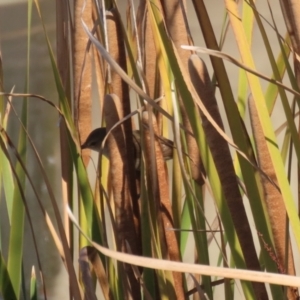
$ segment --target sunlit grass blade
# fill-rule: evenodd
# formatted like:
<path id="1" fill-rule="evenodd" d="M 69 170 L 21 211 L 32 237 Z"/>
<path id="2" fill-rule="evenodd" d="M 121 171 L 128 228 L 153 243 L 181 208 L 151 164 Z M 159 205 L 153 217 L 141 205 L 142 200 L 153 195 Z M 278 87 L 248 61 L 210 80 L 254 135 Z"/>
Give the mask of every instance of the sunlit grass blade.
<path id="1" fill-rule="evenodd" d="M 237 95 L 237 103 L 239 111 L 240 114 L 242 118 L 244 118 L 247 105 L 246 106 L 248 95 L 247 96 L 248 90 L 248 85 L 246 73 L 244 70 L 240 69 L 239 72 L 239 79 Z M 249 3 L 244 2 L 243 5 L 242 19 L 243 25 L 245 29 L 245 33 L 247 40 L 250 46 L 252 44 L 252 40 L 254 23 L 254 16 L 252 8 L 247 4 Z"/>
<path id="2" fill-rule="evenodd" d="M 293 200 L 293 196 L 287 179 L 285 175 L 285 171 L 280 152 L 278 148 L 276 139 L 269 116 L 260 83 L 257 77 L 250 74 L 248 74 L 248 81 L 259 116 L 259 119 L 262 125 L 263 131 L 269 142 L 267 143 L 273 164 L 275 168 L 276 175 L 283 198 L 285 202 L 285 206 L 289 217 L 290 222 L 297 244 L 298 249 L 300 249 L 300 237 L 298 233 L 300 230 L 300 225 Z M 243 63 L 253 69 L 255 69 L 251 53 L 246 41 L 244 33 L 239 20 L 235 17 L 239 15 L 236 3 L 229 0 L 225 1 L 227 7 L 231 22 L 238 44 Z"/>
<path id="3" fill-rule="evenodd" d="M 282 44 L 281 50 L 278 56 L 276 61 L 277 69 L 279 74 L 279 78 L 283 78 L 284 75 L 286 71 L 286 64 L 289 61 L 285 58 L 288 58 L 290 54 L 290 42 L 289 37 L 290 36 L 286 35 L 284 44 Z M 269 84 L 266 90 L 265 95 L 266 102 L 270 115 L 273 110 L 278 93 L 278 89 L 277 85 L 273 84 Z"/>
<path id="4" fill-rule="evenodd" d="M 211 58 L 218 84 L 225 108 L 228 121 L 234 141 L 239 148 L 250 156 L 252 152 L 248 139 L 247 134 L 241 121 L 240 112 L 243 117 L 245 109 L 245 99 L 243 104 L 242 102 L 242 98 L 239 98 L 239 110 L 234 98 L 230 85 L 228 76 L 224 66 L 224 62 L 216 58 Z M 259 189 L 252 166 L 249 164 L 242 158 L 238 156 L 241 172 L 248 194 L 255 222 L 258 230 L 263 233 L 263 234 L 271 245 L 271 241 L 266 223 L 265 216 L 263 212 Z M 202 0 L 193 5 L 195 5 L 202 30 L 203 30 L 206 43 L 209 49 L 219 49 L 212 28 L 211 23 Z M 249 41 L 252 30 L 252 24 L 248 19 L 252 20 L 254 15 L 248 6 L 243 11 L 246 16 L 245 20 L 250 22 L 244 23 L 247 27 L 247 35 Z M 271 271 L 276 271 L 276 265 L 270 258 L 267 252 L 263 250 L 264 252 L 264 257 L 267 269 Z M 243 93 L 242 97 L 246 97 L 247 86 L 248 84 L 245 78 L 242 79 L 242 84 L 238 84 L 240 89 L 239 93 Z M 243 91 L 242 90 L 242 86 L 244 86 Z"/>
<path id="5" fill-rule="evenodd" d="M 160 269 L 197 274 L 206 275 L 245 280 L 268 283 L 289 286 L 291 285 L 300 287 L 300 278 L 296 276 L 292 276 L 272 273 L 260 272 L 230 268 L 226 268 L 207 266 L 199 265 L 192 263 L 173 262 L 167 260 L 150 258 L 123 253 L 108 249 L 94 242 L 87 236 L 86 237 L 97 250 L 103 254 L 112 258 L 131 264 L 159 270 Z M 69 216 L 73 223 L 82 234 L 86 234 L 81 229 L 72 212 L 68 210 Z"/>
<path id="6" fill-rule="evenodd" d="M 280 97 L 284 110 L 288 124 L 288 126 L 292 136 L 293 143 L 298 160 L 300 160 L 300 142 L 298 132 L 294 122 L 294 117 L 292 113 L 288 99 L 285 91 L 280 87 L 278 87 L 278 90 Z M 275 80 L 280 81 L 281 81 L 281 76 L 278 69 L 277 70 L 277 65 L 275 59 L 273 55 L 272 48 L 268 40 L 268 37 L 266 32 L 265 31 L 262 23 L 257 12 L 255 10 L 255 17 L 258 25 L 260 29 L 266 49 L 272 68 Z M 287 61 L 286 57 L 284 61 Z M 282 45 L 282 50 L 284 49 Z M 284 64 L 287 65 L 287 63 Z M 295 84 L 295 79 L 294 82 Z"/>

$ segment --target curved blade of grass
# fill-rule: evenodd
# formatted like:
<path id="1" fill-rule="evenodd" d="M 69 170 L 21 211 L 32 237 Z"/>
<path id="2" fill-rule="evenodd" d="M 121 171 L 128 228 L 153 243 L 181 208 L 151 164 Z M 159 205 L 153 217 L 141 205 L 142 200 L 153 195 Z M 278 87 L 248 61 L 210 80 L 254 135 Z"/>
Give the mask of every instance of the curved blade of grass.
<path id="1" fill-rule="evenodd" d="M 208 48 L 192 46 L 183 45 L 182 48 L 184 49 L 198 51 L 196 52 L 202 53 L 221 58 L 230 62 L 234 64 L 239 67 L 243 68 L 248 73 L 252 74 L 269 82 L 281 87 L 285 90 L 298 97 L 300 97 L 300 93 L 298 91 L 283 84 L 281 82 L 267 76 L 257 71 L 252 67 L 240 62 L 231 56 L 223 52 L 218 51 L 209 49 Z"/>
<path id="2" fill-rule="evenodd" d="M 142 257 L 115 251 L 104 247 L 94 242 L 87 236 L 85 236 L 96 249 L 104 255 L 127 263 L 148 268 L 160 270 L 166 270 L 196 274 L 229 278 L 243 280 L 252 281 L 275 284 L 287 286 L 291 286 L 291 285 L 300 287 L 300 278 L 296 276 L 283 275 L 270 273 L 228 268 L 216 267 L 193 264 L 189 263 L 173 262 L 167 260 L 151 258 Z M 67 209 L 69 217 L 81 233 L 85 235 L 85 234 L 81 229 L 70 209 Z"/>

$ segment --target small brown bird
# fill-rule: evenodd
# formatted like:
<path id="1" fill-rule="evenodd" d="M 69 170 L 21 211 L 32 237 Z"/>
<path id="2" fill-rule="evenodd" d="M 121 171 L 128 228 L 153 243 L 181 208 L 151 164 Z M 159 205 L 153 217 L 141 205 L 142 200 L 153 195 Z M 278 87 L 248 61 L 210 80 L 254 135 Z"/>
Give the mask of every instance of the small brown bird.
<path id="1" fill-rule="evenodd" d="M 90 133 L 85 142 L 81 145 L 81 149 L 90 149 L 99 152 L 103 141 L 106 135 L 106 127 L 102 127 L 94 130 Z M 161 145 L 163 154 L 164 160 L 168 160 L 173 158 L 173 149 L 174 145 L 172 141 L 161 136 L 156 136 Z M 135 161 L 136 159 L 135 165 L 136 169 L 140 169 L 141 146 L 140 144 L 141 138 L 139 130 L 133 130 L 133 138 Z M 108 146 L 105 144 L 102 150 L 102 154 L 109 158 Z"/>

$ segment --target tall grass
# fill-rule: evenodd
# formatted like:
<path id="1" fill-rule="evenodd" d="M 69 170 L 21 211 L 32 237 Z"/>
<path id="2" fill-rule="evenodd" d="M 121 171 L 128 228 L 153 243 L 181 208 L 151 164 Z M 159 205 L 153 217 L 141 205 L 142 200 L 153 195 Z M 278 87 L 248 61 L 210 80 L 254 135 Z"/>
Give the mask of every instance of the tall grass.
<path id="1" fill-rule="evenodd" d="M 28 87 L 23 94 L 10 93 L 1 86 L 1 189 L 9 222 L 8 255 L 1 248 L 0 271 L 0 295 L 5 299 L 49 298 L 44 279 L 46 275 L 37 242 L 32 246 L 38 258 L 38 272 L 33 270 L 30 286 L 22 268 L 23 255 L 24 221 L 26 215 L 35 241 L 35 222 L 25 190 L 27 184 L 33 189 L 38 204 L 68 275 L 69 285 L 66 289 L 66 298 L 79 299 L 298 299 L 300 232 L 297 192 L 292 190 L 291 182 L 296 181 L 299 190 L 298 164 L 300 152 L 299 130 L 297 125 L 299 97 L 297 4 L 281 0 L 282 18 L 287 23 L 287 35 L 280 33 L 270 3 L 263 16 L 253 1 L 218 1 L 224 8 L 224 22 L 220 32 L 215 31 L 214 16 L 209 14 L 203 0 L 189 3 L 196 14 L 197 29 L 191 33 L 189 15 L 185 1 L 140 1 L 137 6 L 129 1 L 125 12 L 113 1 L 56 1 L 56 55 L 50 41 L 39 1 L 28 1 L 28 54 L 32 46 L 30 38 L 32 8 L 36 9 L 45 38 L 59 100 L 58 105 L 42 96 L 31 94 Z M 43 102 L 60 117 L 61 196 L 56 197 L 46 168 L 26 129 L 28 117 L 27 106 L 29 96 Z M 94 167 L 90 150 L 81 150 L 81 146 L 95 125 L 106 126 L 108 134 L 101 147 L 98 164 Z M 10 104 L 13 97 L 24 97 L 22 110 L 18 145 L 14 144 L 6 129 L 11 120 Z M 54 214 L 50 214 L 29 172 L 26 157 L 29 149 L 33 149 L 36 171 L 45 185 Z M 261 36 L 262 48 L 270 66 L 270 75 L 257 72 L 252 46 L 254 34 Z M 169 163 L 164 161 L 160 136 L 174 141 L 173 158 Z M 137 128 L 141 131 L 141 160 L 139 169 L 135 168 L 136 151 L 133 133 Z M 232 33 L 239 56 L 221 51 L 228 38 Z M 280 122 L 273 121 L 274 107 L 282 105 L 284 113 Z M 236 79 L 228 74 L 224 61 L 229 61 L 239 72 Z M 270 28 L 277 38 L 279 53 L 275 52 L 268 35 Z M 193 35 L 203 35 L 206 47 L 193 44 Z M 100 110 L 93 114 L 92 95 L 96 95 Z M 101 155 L 104 145 L 109 149 L 109 160 Z M 282 141 L 278 140 L 277 126 L 284 132 Z M 237 92 L 232 87 L 234 81 L 239 83 Z M 37 282 L 42 288 L 37 296 Z"/>

